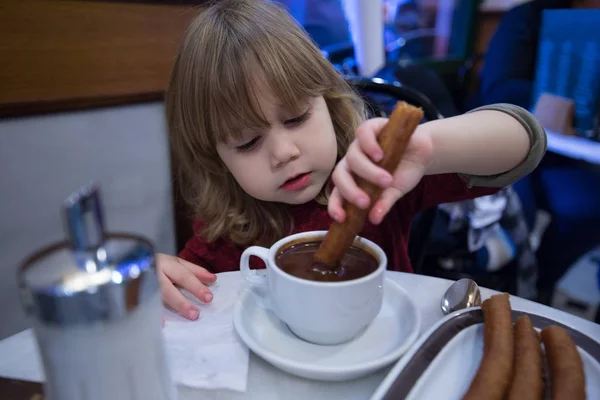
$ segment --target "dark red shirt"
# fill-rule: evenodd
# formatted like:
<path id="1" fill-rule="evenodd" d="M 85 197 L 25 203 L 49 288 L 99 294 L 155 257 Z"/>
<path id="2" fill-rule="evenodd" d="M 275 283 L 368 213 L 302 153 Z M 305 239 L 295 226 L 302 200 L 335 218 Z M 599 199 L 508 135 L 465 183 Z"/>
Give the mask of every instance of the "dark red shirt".
<path id="1" fill-rule="evenodd" d="M 388 269 L 394 271 L 413 272 L 408 253 L 408 242 L 411 223 L 416 214 L 438 204 L 459 201 L 496 193 L 500 188 L 477 187 L 469 188 L 466 182 L 456 174 L 425 176 L 415 189 L 398 201 L 379 225 L 374 225 L 367 221 L 360 235 L 379 245 L 388 256 Z M 210 243 L 196 235 L 187 242 L 185 248 L 180 252 L 179 257 L 205 268 L 214 273 L 239 270 L 240 257 L 246 247 L 237 245 L 226 239 L 219 239 Z M 304 204 L 290 207 L 290 212 L 294 220 L 294 228 L 291 234 L 318 230 L 327 230 L 332 221 L 325 207 L 313 201 Z M 262 261 L 253 256 L 251 263 L 252 268 L 264 268 Z M 197 232 L 201 225 L 201 221 L 195 221 L 193 229 Z"/>

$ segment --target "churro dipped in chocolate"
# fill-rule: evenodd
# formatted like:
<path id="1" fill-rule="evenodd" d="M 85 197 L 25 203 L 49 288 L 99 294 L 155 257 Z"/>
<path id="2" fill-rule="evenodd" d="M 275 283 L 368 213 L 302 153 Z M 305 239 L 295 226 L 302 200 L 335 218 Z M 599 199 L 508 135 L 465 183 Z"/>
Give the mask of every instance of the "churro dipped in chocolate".
<path id="1" fill-rule="evenodd" d="M 341 223 L 334 221 L 315 255 L 311 268 L 325 272 L 335 270 L 344 255 L 362 229 L 371 207 L 363 210 L 347 201 L 344 206 L 346 213 L 346 219 Z M 398 102 L 395 107 L 387 123 L 383 128 L 378 137 L 378 141 L 383 151 L 383 159 L 377 164 L 392 174 L 399 164 L 412 135 L 423 117 L 423 111 L 419 108 L 407 104 L 403 102 Z M 382 192 L 382 188 L 355 175 L 356 183 L 371 199 L 370 205 L 375 204 Z"/>
<path id="2" fill-rule="evenodd" d="M 542 330 L 542 340 L 544 344 L 550 375 L 551 400 L 582 400 L 586 399 L 585 385 L 585 377 L 582 360 L 576 346 L 566 330 L 558 326 L 552 326 Z"/>
<path id="3" fill-rule="evenodd" d="M 503 400 L 510 385 L 513 372 L 513 364 L 514 346 L 512 316 L 508 293 L 503 294 L 495 295 L 483 302 L 482 307 L 484 318 L 484 350 L 483 357 L 478 370 L 468 390 L 462 399 L 471 400 Z"/>
<path id="4" fill-rule="evenodd" d="M 522 316 L 518 318 L 514 327 L 514 336 L 515 348 L 513 366 L 513 378 L 506 399 L 509 400 L 540 400 L 544 398 L 545 390 L 543 375 L 543 357 L 539 334 L 534 328 L 528 316 Z"/>

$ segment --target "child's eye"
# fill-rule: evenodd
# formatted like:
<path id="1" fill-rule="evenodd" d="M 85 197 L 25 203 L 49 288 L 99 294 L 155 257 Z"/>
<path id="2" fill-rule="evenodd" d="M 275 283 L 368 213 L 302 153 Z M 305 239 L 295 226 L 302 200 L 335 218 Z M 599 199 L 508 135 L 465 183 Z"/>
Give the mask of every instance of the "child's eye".
<path id="1" fill-rule="evenodd" d="M 260 138 L 261 137 L 256 137 L 244 144 L 239 146 L 236 146 L 236 151 L 241 153 L 250 151 L 251 150 L 256 146 Z"/>
<path id="2" fill-rule="evenodd" d="M 307 110 L 306 112 L 299 116 L 294 118 L 289 119 L 284 121 L 284 124 L 287 125 L 296 126 L 301 124 L 310 118 L 310 110 Z"/>

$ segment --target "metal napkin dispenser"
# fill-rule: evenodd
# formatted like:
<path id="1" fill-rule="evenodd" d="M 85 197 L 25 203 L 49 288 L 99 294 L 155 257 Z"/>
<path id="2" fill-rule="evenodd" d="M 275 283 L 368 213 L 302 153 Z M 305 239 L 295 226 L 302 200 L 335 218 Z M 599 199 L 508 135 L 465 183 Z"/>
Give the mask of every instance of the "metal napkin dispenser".
<path id="1" fill-rule="evenodd" d="M 102 206 L 98 186 L 91 184 L 74 193 L 66 200 L 63 210 L 67 240 L 39 250 L 24 262 L 17 275 L 22 302 L 28 315 L 32 317 L 34 330 L 44 369 L 46 398 L 52 400 L 86 400 L 117 399 L 130 400 L 175 400 L 175 393 L 166 359 L 161 324 L 162 305 L 153 245 L 144 238 L 130 234 L 113 234 L 105 232 Z"/>

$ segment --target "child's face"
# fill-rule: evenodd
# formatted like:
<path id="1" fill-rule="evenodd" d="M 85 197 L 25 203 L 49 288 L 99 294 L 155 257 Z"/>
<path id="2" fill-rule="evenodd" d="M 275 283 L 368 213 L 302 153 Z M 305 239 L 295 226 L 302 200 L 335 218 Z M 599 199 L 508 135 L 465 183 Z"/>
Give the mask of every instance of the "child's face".
<path id="1" fill-rule="evenodd" d="M 293 115 L 278 104 L 269 93 L 258 93 L 259 104 L 270 126 L 259 131 L 244 131 L 242 140 L 217 144 L 217 152 L 240 186 L 250 195 L 258 200 L 296 204 L 302 204 L 315 198 L 327 181 L 336 162 L 337 152 L 336 136 L 327 106 L 322 96 L 309 100 L 297 115 Z"/>

